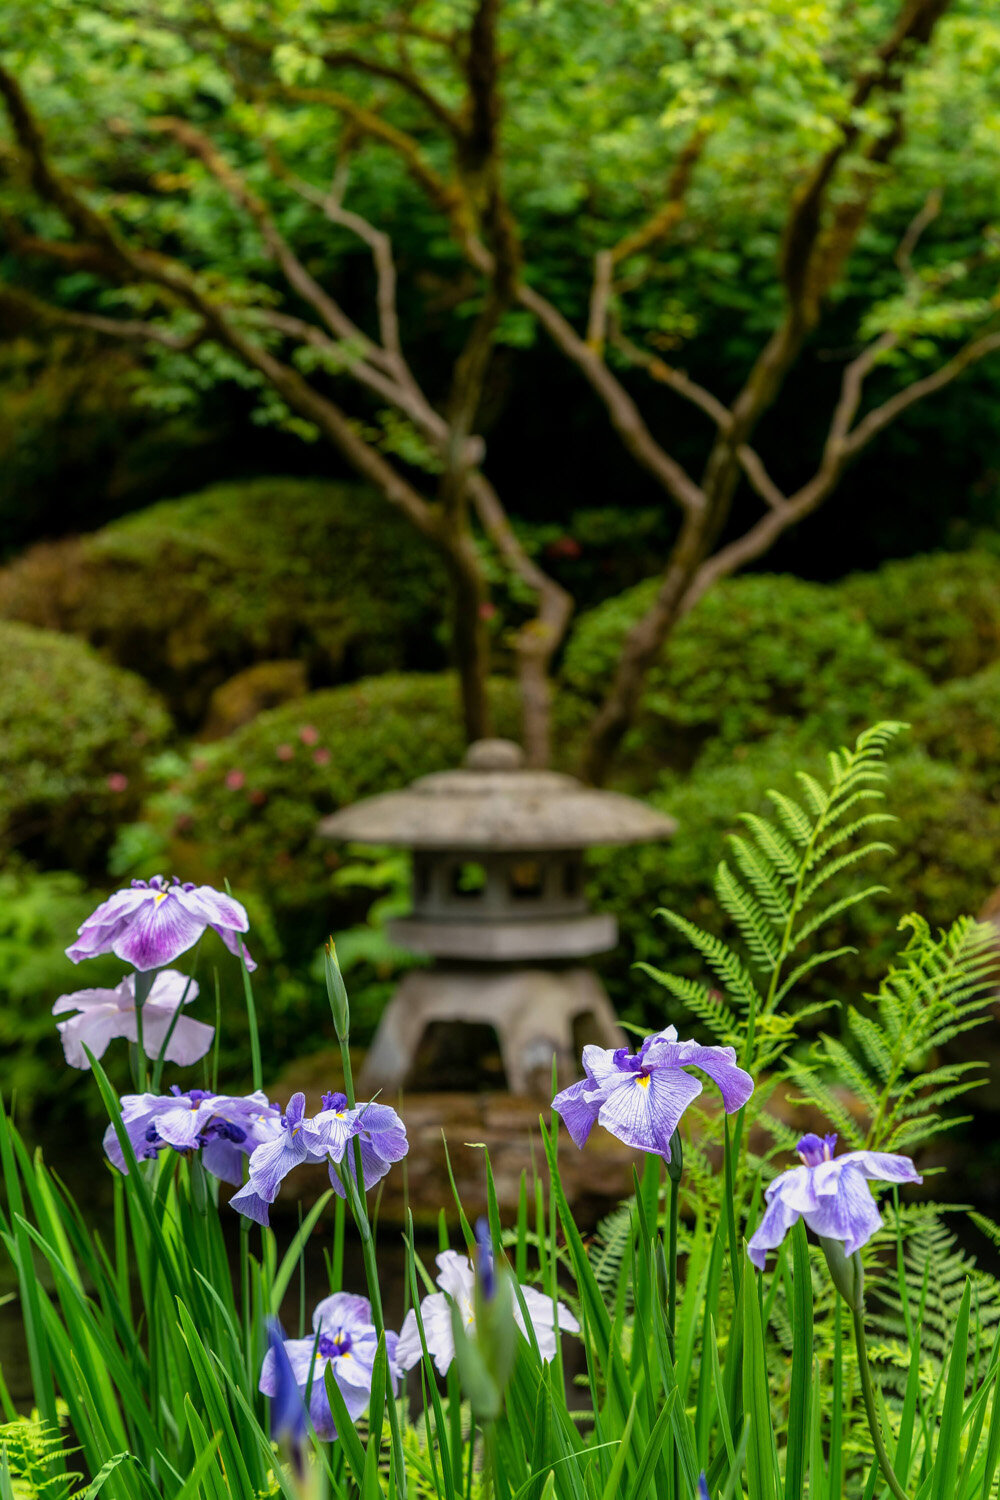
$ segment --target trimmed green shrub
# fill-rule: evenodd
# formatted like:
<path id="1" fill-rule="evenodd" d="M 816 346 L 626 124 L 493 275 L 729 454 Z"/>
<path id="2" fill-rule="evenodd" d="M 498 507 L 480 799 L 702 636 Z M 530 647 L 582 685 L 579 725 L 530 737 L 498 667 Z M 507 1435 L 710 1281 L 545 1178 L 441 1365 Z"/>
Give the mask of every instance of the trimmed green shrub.
<path id="1" fill-rule="evenodd" d="M 1000 661 L 972 675 L 943 685 L 924 700 L 914 717 L 914 734 L 935 758 L 964 770 L 984 794 L 996 800 L 1000 793 Z"/>
<path id="2" fill-rule="evenodd" d="M 674 778 L 650 799 L 679 820 L 675 839 L 666 846 L 597 851 L 591 856 L 590 896 L 597 907 L 614 911 L 621 925 L 621 946 L 602 963 L 605 979 L 623 1016 L 650 1025 L 662 1016 L 663 991 L 629 965 L 636 960 L 705 977 L 689 947 L 663 923 L 649 920 L 656 907 L 667 905 L 698 923 L 718 930 L 718 911 L 708 880 L 727 850 L 726 834 L 737 831 L 742 812 L 769 812 L 768 788 L 796 795 L 793 767 L 809 767 L 799 738 L 782 734 L 752 749 L 742 762 L 700 768 L 687 779 Z M 886 806 L 900 821 L 872 831 L 894 847 L 871 864 L 865 883 L 879 882 L 891 886 L 891 895 L 879 895 L 848 914 L 832 937 L 859 950 L 818 971 L 807 982 L 816 997 L 853 998 L 875 985 L 897 943 L 896 923 L 902 914 L 916 909 L 934 926 L 945 925 L 961 914 L 978 912 L 998 882 L 997 851 L 1000 846 L 1000 806 L 983 794 L 973 778 L 917 749 L 906 749 L 899 753 L 890 756 Z"/>
<path id="3" fill-rule="evenodd" d="M 848 739 L 867 722 L 904 715 L 929 690 L 926 678 L 876 638 L 871 629 L 842 603 L 831 589 L 787 576 L 749 575 L 725 581 L 705 596 L 669 639 L 662 660 L 649 671 L 637 722 L 625 740 L 621 770 L 627 781 L 651 785 L 658 770 L 686 771 L 702 757 L 717 764 L 784 726 L 797 726 L 802 742 L 835 743 Z M 608 685 L 626 633 L 650 605 L 658 582 L 650 579 L 581 617 L 567 645 L 562 680 L 581 701 L 596 703 Z"/>
<path id="4" fill-rule="evenodd" d="M 16 861 L 0 871 L 0 1092 L 8 1102 L 16 1095 L 19 1111 L 30 1110 L 33 1101 L 63 1099 L 72 1110 L 93 1097 L 93 1088 L 74 1089 L 71 1081 L 84 1076 L 66 1068 L 51 1006 L 61 994 L 89 986 L 114 985 L 120 977 L 123 965 L 113 957 L 90 961 L 81 968 L 66 958 L 64 950 L 82 921 L 91 913 L 102 895 L 88 891 L 79 876 L 65 871 L 41 872 Z M 122 1048 L 117 1056 L 108 1059 L 117 1083 L 125 1084 L 129 1075 Z"/>
<path id="5" fill-rule="evenodd" d="M 887 563 L 875 572 L 854 574 L 834 587 L 840 601 L 861 613 L 874 632 L 894 646 L 898 653 L 937 682 L 974 673 L 1000 656 L 1000 558 L 982 550 L 952 553 L 932 553 Z"/>
<path id="6" fill-rule="evenodd" d="M 219 884 L 226 876 L 241 887 L 261 891 L 276 914 L 304 910 L 319 936 L 324 932 L 343 852 L 315 834 L 318 820 L 359 797 L 407 785 L 414 777 L 460 763 L 464 746 L 457 682 L 452 674 L 389 674 L 345 686 L 319 691 L 268 712 L 224 740 L 197 749 L 186 772 L 149 804 L 148 817 L 169 841 L 169 864 L 189 878 Z M 497 733 L 514 735 L 518 727 L 517 688 L 500 679 L 491 685 Z M 156 851 L 144 863 L 164 859 Z"/>
<path id="7" fill-rule="evenodd" d="M 199 725 L 214 688 L 256 661 L 295 658 L 305 663 L 314 686 L 393 669 L 441 666 L 444 653 L 437 636 L 446 591 L 435 555 L 381 498 L 361 486 L 320 481 L 270 478 L 214 486 L 198 494 L 154 505 L 88 536 L 37 546 L 0 573 L 0 616 L 84 636 L 117 662 L 140 673 L 162 693 L 185 728 Z"/>
<path id="8" fill-rule="evenodd" d="M 23 625 L 0 621 L 0 762 L 0 856 L 15 848 L 39 863 L 82 871 L 100 868 L 117 827 L 135 817 L 145 791 L 144 764 L 171 732 L 170 719 L 156 696 L 138 677 L 105 661 L 82 641 Z"/>

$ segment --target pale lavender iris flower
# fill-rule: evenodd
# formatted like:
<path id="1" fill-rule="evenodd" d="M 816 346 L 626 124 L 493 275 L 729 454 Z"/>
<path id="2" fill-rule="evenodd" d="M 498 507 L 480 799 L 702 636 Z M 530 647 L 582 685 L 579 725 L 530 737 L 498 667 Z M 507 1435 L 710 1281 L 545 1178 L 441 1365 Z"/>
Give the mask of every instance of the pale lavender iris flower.
<path id="1" fill-rule="evenodd" d="M 329 1366 L 353 1422 L 363 1414 L 370 1399 L 374 1363 L 379 1337 L 372 1320 L 370 1303 L 363 1297 L 340 1292 L 323 1299 L 315 1309 L 312 1322 L 313 1337 L 283 1340 L 282 1350 L 288 1366 L 272 1345 L 265 1356 L 258 1388 L 271 1398 L 281 1398 L 291 1407 L 291 1396 L 282 1373 L 289 1368 L 302 1401 L 311 1384 L 307 1409 L 318 1437 L 329 1441 L 338 1435 L 326 1390 L 325 1373 Z M 394 1392 L 399 1376 L 396 1355 L 397 1335 L 392 1332 L 385 1333 L 390 1378 Z"/>
<path id="2" fill-rule="evenodd" d="M 236 1186 L 242 1182 L 242 1158 L 251 1154 L 260 1145 L 275 1138 L 280 1130 L 281 1112 L 259 1091 L 244 1097 L 217 1095 L 198 1088 L 183 1092 L 175 1086 L 167 1095 L 140 1094 L 121 1097 L 121 1121 L 138 1160 L 156 1158 L 167 1147 L 188 1155 L 200 1150 L 202 1164 L 208 1173 Z M 127 1176 L 128 1168 L 116 1131 L 110 1124 L 104 1135 L 104 1150 L 114 1166 Z"/>
<path id="3" fill-rule="evenodd" d="M 756 1267 L 763 1271 L 768 1251 L 777 1248 L 800 1217 L 817 1236 L 842 1242 L 847 1257 L 859 1250 L 883 1223 L 868 1184 L 870 1179 L 893 1183 L 919 1183 L 923 1180 L 907 1156 L 860 1150 L 833 1157 L 837 1135 L 821 1137 L 810 1133 L 801 1138 L 796 1148 L 802 1164 L 779 1175 L 765 1190 L 767 1206 L 763 1219 L 748 1244 L 748 1255 Z"/>
<path id="4" fill-rule="evenodd" d="M 247 1183 L 230 1201 L 232 1208 L 263 1225 L 269 1224 L 269 1211 L 286 1176 L 300 1164 L 327 1162 L 332 1187 L 343 1197 L 344 1191 L 338 1168 L 345 1159 L 352 1176 L 356 1177 L 353 1148 L 347 1148 L 357 1137 L 361 1147 L 365 1191 L 386 1174 L 392 1163 L 405 1157 L 408 1144 L 404 1125 L 396 1111 L 387 1106 L 366 1102 L 349 1108 L 345 1094 L 324 1094 L 321 1111 L 311 1118 L 305 1115 L 305 1095 L 299 1092 L 292 1097 L 280 1122 L 281 1128 L 274 1138 L 257 1148 L 250 1158 Z"/>
<path id="5" fill-rule="evenodd" d="M 115 989 L 87 989 L 61 996 L 53 1006 L 53 1016 L 77 1011 L 71 1018 L 57 1023 L 67 1063 L 75 1068 L 89 1069 L 91 1065 L 84 1050 L 85 1045 L 96 1058 L 102 1057 L 112 1038 L 124 1038 L 136 1044 L 138 1040 L 134 975 L 127 975 Z M 200 991 L 197 983 L 178 971 L 166 969 L 156 975 L 142 1009 L 143 1046 L 147 1056 L 154 1060 L 159 1058 L 168 1034 L 169 1038 L 163 1056 L 169 1062 L 185 1067 L 208 1053 L 214 1036 L 214 1027 L 186 1017 L 173 1018 L 181 1006 L 192 1003 Z"/>
<path id="6" fill-rule="evenodd" d="M 256 967 L 239 935 L 247 931 L 250 924 L 242 904 L 208 886 L 199 886 L 155 876 L 149 881 L 133 880 L 130 888 L 118 891 L 101 904 L 79 928 L 77 941 L 65 951 L 73 962 L 112 952 L 141 972 L 168 966 L 196 943 L 208 927 L 216 932 L 233 955 L 242 955 L 250 971 Z"/>
<path id="7" fill-rule="evenodd" d="M 439 1272 L 436 1279 L 441 1292 L 429 1294 L 421 1303 L 421 1318 L 428 1351 L 441 1375 L 446 1373 L 455 1356 L 454 1334 L 451 1309 L 453 1303 L 467 1332 L 475 1330 L 475 1272 L 471 1260 L 448 1249 L 435 1257 Z M 579 1333 L 579 1323 L 562 1303 L 553 1304 L 552 1299 L 531 1286 L 521 1285 L 521 1291 L 542 1359 L 547 1362 L 555 1357 L 558 1332 Z M 400 1370 L 409 1370 L 421 1360 L 423 1352 L 415 1311 L 411 1307 L 404 1320 L 395 1352 Z M 514 1320 L 522 1336 L 527 1337 L 521 1305 L 515 1296 L 513 1307 Z"/>
<path id="8" fill-rule="evenodd" d="M 646 1038 L 635 1055 L 626 1048 L 608 1049 L 589 1044 L 582 1053 L 585 1078 L 558 1093 L 552 1103 L 578 1147 L 583 1147 L 596 1123 L 631 1147 L 657 1154 L 670 1162 L 670 1141 L 686 1108 L 702 1091 L 702 1083 L 686 1070 L 693 1067 L 709 1076 L 719 1088 L 726 1113 L 734 1113 L 746 1104 L 754 1089 L 752 1077 L 736 1064 L 734 1048 L 700 1045 L 693 1041 L 679 1042 L 674 1026 Z"/>

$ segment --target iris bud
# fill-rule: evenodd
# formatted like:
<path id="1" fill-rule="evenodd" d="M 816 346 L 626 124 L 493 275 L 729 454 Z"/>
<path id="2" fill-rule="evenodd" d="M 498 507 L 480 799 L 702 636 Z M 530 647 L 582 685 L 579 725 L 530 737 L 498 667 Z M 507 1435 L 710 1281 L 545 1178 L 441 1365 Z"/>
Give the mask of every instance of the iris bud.
<path id="1" fill-rule="evenodd" d="M 330 1006 L 334 1025 L 338 1040 L 346 1041 L 349 1035 L 350 1017 L 348 997 L 332 938 L 324 945 L 324 970 Z"/>

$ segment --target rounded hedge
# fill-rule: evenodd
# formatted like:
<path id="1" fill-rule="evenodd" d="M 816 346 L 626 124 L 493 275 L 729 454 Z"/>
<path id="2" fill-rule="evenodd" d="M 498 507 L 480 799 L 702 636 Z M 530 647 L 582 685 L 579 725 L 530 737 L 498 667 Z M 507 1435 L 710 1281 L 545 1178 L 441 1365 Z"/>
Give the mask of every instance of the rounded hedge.
<path id="1" fill-rule="evenodd" d="M 422 668 L 443 665 L 443 648 L 438 638 L 445 593 L 440 565 L 426 544 L 378 495 L 358 485 L 279 477 L 217 485 L 197 494 L 151 506 L 87 536 L 36 546 L 0 573 L 0 616 L 83 636 L 117 662 L 140 673 L 162 693 L 185 728 L 201 724 L 213 689 L 257 661 L 297 659 L 305 663 L 313 686 L 404 667 Z"/>
<path id="2" fill-rule="evenodd" d="M 841 742 L 877 718 L 904 717 L 930 688 L 924 676 L 887 647 L 829 588 L 787 576 L 749 575 L 724 581 L 706 595 L 670 636 L 662 659 L 651 668 L 642 695 L 640 713 L 623 746 L 622 769 L 630 780 L 652 784 L 659 769 L 686 771 L 702 756 L 718 764 L 781 728 L 795 726 L 802 737 L 824 745 Z M 581 617 L 569 641 L 562 669 L 562 681 L 581 700 L 595 704 L 607 687 L 627 632 L 651 604 L 658 581 L 648 580 Z"/>
<path id="3" fill-rule="evenodd" d="M 312 923 L 322 932 L 342 855 L 337 846 L 316 836 L 321 817 L 364 796 L 404 786 L 416 776 L 459 764 L 465 748 L 457 683 L 453 674 L 388 674 L 345 686 L 315 692 L 264 714 L 226 739 L 197 749 L 187 772 L 151 803 L 147 814 L 168 836 L 172 866 L 192 878 L 220 884 L 223 878 L 263 893 L 275 914 L 298 909 L 311 912 Z M 497 679 L 490 688 L 498 734 L 517 735 L 518 703 L 515 684 Z"/>
<path id="4" fill-rule="evenodd" d="M 796 768 L 824 776 L 823 756 L 784 733 L 751 750 L 743 762 L 699 768 L 691 777 L 673 779 L 650 800 L 679 820 L 677 834 L 669 845 L 595 852 L 591 857 L 590 895 L 595 907 L 615 911 L 621 928 L 620 946 L 601 966 L 620 1013 L 639 1024 L 663 1024 L 665 993 L 630 965 L 638 960 L 706 979 L 705 966 L 677 934 L 651 914 L 661 906 L 678 910 L 697 924 L 736 940 L 711 890 L 715 869 L 726 854 L 727 834 L 738 830 L 743 812 L 770 816 L 769 787 L 797 796 Z M 864 902 L 826 931 L 823 947 L 852 945 L 858 951 L 816 971 L 807 982 L 812 997 L 855 998 L 876 986 L 898 944 L 896 924 L 901 915 L 916 910 L 934 926 L 945 925 L 964 913 L 977 913 L 997 883 L 997 850 L 1000 845 L 1000 806 L 958 768 L 933 759 L 907 736 L 890 756 L 885 808 L 899 820 L 874 833 L 893 846 L 893 853 L 876 855 L 853 875 L 848 871 L 828 893 L 831 900 L 854 880 L 889 888 Z M 685 1017 L 670 1010 L 670 1018 L 680 1022 Z"/>
<path id="5" fill-rule="evenodd" d="M 995 800 L 1000 796 L 1000 665 L 999 661 L 972 675 L 938 687 L 921 705 L 913 720 L 914 734 L 934 757 L 966 772 L 983 794 Z"/>
<path id="6" fill-rule="evenodd" d="M 80 871 L 99 869 L 118 825 L 135 817 L 146 789 L 144 763 L 172 732 L 169 717 L 157 697 L 136 675 L 105 662 L 91 647 L 76 639 L 0 620 L 0 758 L 4 764 L 0 787 L 0 854 L 17 849 L 40 864 Z"/>
<path id="7" fill-rule="evenodd" d="M 932 553 L 887 563 L 875 572 L 854 574 L 835 586 L 839 600 L 861 614 L 878 636 L 891 643 L 898 653 L 937 682 L 972 674 L 1000 656 L 1000 557 L 983 550 L 952 553 Z"/>

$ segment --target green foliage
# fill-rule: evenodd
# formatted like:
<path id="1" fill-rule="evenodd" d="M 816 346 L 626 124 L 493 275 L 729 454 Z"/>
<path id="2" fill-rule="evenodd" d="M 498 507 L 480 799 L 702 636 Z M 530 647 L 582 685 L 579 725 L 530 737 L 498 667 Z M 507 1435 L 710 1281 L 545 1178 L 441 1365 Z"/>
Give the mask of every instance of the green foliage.
<path id="1" fill-rule="evenodd" d="M 145 789 L 144 762 L 170 735 L 170 720 L 156 696 L 136 675 L 109 664 L 83 642 L 25 625 L 0 622 L 0 746 L 4 774 L 0 784 L 0 858 L 16 849 L 43 863 L 85 871 L 100 867 L 116 828 L 136 815 Z"/>
<path id="2" fill-rule="evenodd" d="M 639 714 L 624 747 L 623 776 L 648 783 L 659 769 L 686 770 L 702 757 L 716 763 L 782 727 L 796 725 L 804 741 L 826 744 L 846 736 L 876 717 L 909 711 L 928 689 L 923 675 L 897 658 L 829 589 L 787 576 L 750 575 L 725 581 L 708 593 L 672 633 L 663 658 L 652 666 L 644 686 Z M 562 674 L 568 689 L 590 705 L 608 685 L 625 636 L 651 603 L 657 581 L 649 580 L 597 607 L 578 621 L 567 647 Z"/>
<path id="3" fill-rule="evenodd" d="M 391 1392 L 381 1344 L 366 1422 L 352 1423 L 332 1369 L 323 1374 L 340 1437 L 332 1447 L 307 1441 L 300 1487 L 268 1438 L 258 1385 L 267 1317 L 279 1313 L 326 1203 L 318 1201 L 282 1258 L 272 1229 L 240 1237 L 238 1272 L 233 1272 L 215 1189 L 195 1154 L 165 1151 L 157 1161 L 136 1162 L 113 1090 L 99 1065 L 93 1074 L 130 1168 L 115 1179 L 113 1235 L 94 1237 L 74 1201 L 0 1111 L 0 1246 L 18 1283 L 35 1401 L 43 1428 L 20 1443 L 40 1465 L 35 1500 L 65 1500 L 59 1485 L 66 1452 L 52 1452 L 48 1437 L 63 1410 L 92 1480 L 88 1500 L 106 1483 L 109 1500 L 190 1500 L 305 1493 L 314 1481 L 337 1500 L 494 1494 L 537 1500 L 687 1500 L 704 1472 L 711 1500 L 833 1500 L 878 1490 L 892 1463 L 901 1475 L 893 1493 L 972 1500 L 991 1496 L 1000 1448 L 1000 1285 L 956 1245 L 940 1206 L 883 1200 L 884 1228 L 863 1247 L 868 1304 L 848 1327 L 821 1257 L 799 1223 L 760 1278 L 740 1248 L 759 1220 L 769 1163 L 757 1144 L 763 1129 L 782 1151 L 798 1133 L 771 1109 L 775 1089 L 802 1078 L 803 1026 L 814 1013 L 803 983 L 828 954 L 836 920 L 862 903 L 850 873 L 880 849 L 886 748 L 901 726 L 883 723 L 766 798 L 767 815 L 746 814 L 716 879 L 716 895 L 741 939 L 737 949 L 676 913 L 668 919 L 692 944 L 716 991 L 666 970 L 657 975 L 755 1075 L 756 1091 L 723 1132 L 719 1108 L 697 1098 L 682 1120 L 683 1159 L 672 1157 L 670 1182 L 685 1204 L 680 1258 L 661 1218 L 661 1161 L 648 1157 L 635 1198 L 586 1245 L 565 1196 L 555 1122 L 539 1121 L 547 1175 L 536 1158 L 522 1182 L 516 1226 L 504 1232 L 488 1157 L 484 1166 L 491 1240 L 510 1249 L 517 1277 L 569 1302 L 578 1319 L 586 1402 L 571 1405 L 562 1354 L 543 1362 L 531 1331 L 523 1340 L 505 1323 L 516 1357 L 482 1419 L 459 1359 L 442 1386 L 425 1355 L 416 1389 Z M 936 1137 L 966 1074 L 935 1062 L 937 1052 L 989 1010 L 993 990 L 979 932 L 964 918 L 939 935 L 914 916 L 908 940 L 866 1010 L 856 1005 L 842 1037 L 824 1036 L 808 1068 L 808 1101 L 853 1142 L 918 1150 Z M 382 1326 L 380 1275 L 367 1200 L 352 1190 L 336 1212 L 327 1272 L 331 1292 L 343 1289 L 347 1211 L 357 1229 L 374 1321 Z M 407 1282 L 417 1302 L 423 1270 L 410 1230 L 405 1234 Z M 467 1348 L 481 1361 L 486 1349 L 480 1287 Z M 876 1329 L 880 1390 L 872 1394 L 864 1323 Z M 344 1034 L 345 1091 L 352 1091 L 350 1038 Z M 9 1473 L 0 1468 L 0 1495 L 9 1500 Z M 460 1225 L 472 1235 L 456 1194 Z"/>
<path id="4" fill-rule="evenodd" d="M 767 817 L 770 811 L 769 789 L 795 794 L 790 766 L 797 762 L 819 775 L 823 760 L 814 750 L 801 748 L 795 735 L 784 733 L 750 749 L 745 758 L 727 764 L 699 766 L 689 777 L 671 777 L 652 797 L 653 802 L 678 820 L 678 830 L 670 845 L 596 851 L 590 857 L 590 894 L 594 904 L 615 911 L 622 931 L 620 950 L 602 961 L 603 972 L 620 1012 L 630 1021 L 652 1024 L 659 1003 L 651 987 L 628 970 L 631 960 L 644 960 L 694 976 L 698 969 L 685 943 L 669 932 L 652 932 L 643 914 L 666 903 L 702 926 L 717 923 L 717 907 L 705 889 L 704 873 L 726 856 L 727 837 L 740 829 L 744 811 Z M 894 884 L 934 927 L 949 925 L 958 911 L 978 912 L 997 883 L 996 849 L 1000 846 L 1000 809 L 972 777 L 905 744 L 892 766 L 892 807 L 898 818 L 883 835 L 894 848 L 892 857 L 878 856 L 872 872 L 880 880 L 891 867 Z M 810 976 L 807 989 L 814 999 L 876 988 L 896 945 L 893 935 L 899 905 L 892 896 L 878 894 L 838 915 L 831 929 L 832 947 L 853 948 Z M 735 938 L 737 926 L 726 919 L 720 931 Z"/>
<path id="5" fill-rule="evenodd" d="M 974 674 L 1000 656 L 1000 558 L 985 551 L 927 554 L 888 563 L 872 573 L 856 573 L 837 585 L 834 592 L 840 601 L 860 613 L 876 635 L 893 645 L 897 652 L 936 682 Z"/>
<path id="6" fill-rule="evenodd" d="M 971 675 L 942 685 L 921 704 L 914 716 L 914 731 L 917 738 L 936 759 L 963 772 L 970 783 L 992 800 L 996 800 L 1000 765 L 1000 665 L 999 661 Z"/>
<path id="7" fill-rule="evenodd" d="M 883 807 L 886 747 L 904 726 L 885 722 L 861 733 L 853 749 L 830 753 L 824 777 L 799 770 L 795 795 L 769 788 L 770 817 L 746 811 L 726 842 L 732 861 L 720 861 L 714 881 L 715 899 L 740 936 L 736 948 L 674 908 L 656 913 L 698 953 L 706 980 L 643 963 L 643 970 L 709 1032 L 714 1043 L 739 1048 L 743 1065 L 769 1074 L 784 1062 L 804 1022 L 826 1007 L 803 1000 L 804 981 L 821 967 L 844 957 L 844 945 L 828 941 L 830 926 L 880 887 L 841 888 L 840 877 L 889 847 L 871 834 L 893 820 Z M 748 1109 L 751 1118 L 762 1108 L 766 1092 L 758 1088 Z M 935 1011 L 934 1029 L 941 1030 L 940 1013 Z M 786 1065 L 795 1078 L 794 1062 Z"/>
<path id="8" fill-rule="evenodd" d="M 432 553 L 380 497 L 360 486 L 278 478 L 218 485 L 198 494 L 160 503 L 85 537 L 36 547 L 0 574 L 0 615 L 85 636 L 118 662 L 138 672 L 162 692 L 186 726 L 199 724 L 213 689 L 255 661 L 296 658 L 305 664 L 313 681 L 320 684 L 395 667 L 438 665 L 443 654 L 433 635 L 441 617 L 442 576 Z"/>
<path id="9" fill-rule="evenodd" d="M 98 960 L 89 965 L 86 979 L 64 951 L 78 927 L 94 908 L 97 900 L 77 876 L 68 872 L 41 872 L 19 865 L 0 871 L 0 1093 L 7 1098 L 16 1097 L 22 1111 L 39 1098 L 50 1102 L 66 1095 L 66 1068 L 50 1008 L 59 995 L 87 985 L 114 984 L 120 976 L 121 964 L 113 958 Z"/>
<path id="10" fill-rule="evenodd" d="M 967 1280 L 971 1281 L 983 1335 L 993 1341 L 1000 1326 L 1000 1283 L 980 1267 L 972 1254 L 962 1247 L 938 1204 L 908 1204 L 898 1208 L 886 1203 L 885 1227 L 879 1236 L 884 1250 L 889 1244 L 902 1244 L 903 1280 L 883 1275 L 878 1278 L 877 1306 L 870 1321 L 882 1338 L 871 1350 L 880 1363 L 883 1380 L 901 1392 L 912 1357 L 909 1331 L 919 1310 L 923 1359 L 920 1375 L 922 1387 L 930 1396 L 953 1347 L 956 1322 Z M 980 1215 L 970 1214 L 971 1220 L 982 1222 Z"/>
<path id="11" fill-rule="evenodd" d="M 983 1083 L 984 1062 L 936 1060 L 958 1037 L 989 1020 L 988 999 L 996 963 L 996 930 L 989 924 L 976 925 L 971 918 L 961 918 L 936 935 L 922 917 L 909 916 L 899 924 L 910 931 L 910 939 L 867 1004 L 846 1006 L 840 1037 L 824 1035 L 808 1059 L 790 1060 L 787 1071 L 804 1097 L 834 1121 L 852 1147 L 909 1154 L 955 1123 L 946 1108 Z M 826 1080 L 836 1076 L 851 1090 L 856 1113 L 832 1101 Z"/>
<path id="12" fill-rule="evenodd" d="M 414 777 L 458 764 L 464 751 L 457 686 L 453 676 L 388 674 L 312 694 L 269 712 L 221 742 L 195 749 L 188 768 L 146 810 L 168 844 L 171 861 L 191 878 L 215 882 L 238 876 L 241 887 L 263 893 L 277 913 L 314 908 L 313 922 L 329 922 L 329 898 L 338 891 L 342 851 L 316 834 L 321 817 L 366 795 L 403 786 Z M 491 688 L 498 733 L 514 734 L 517 721 L 517 693 L 513 685 L 499 680 Z"/>

